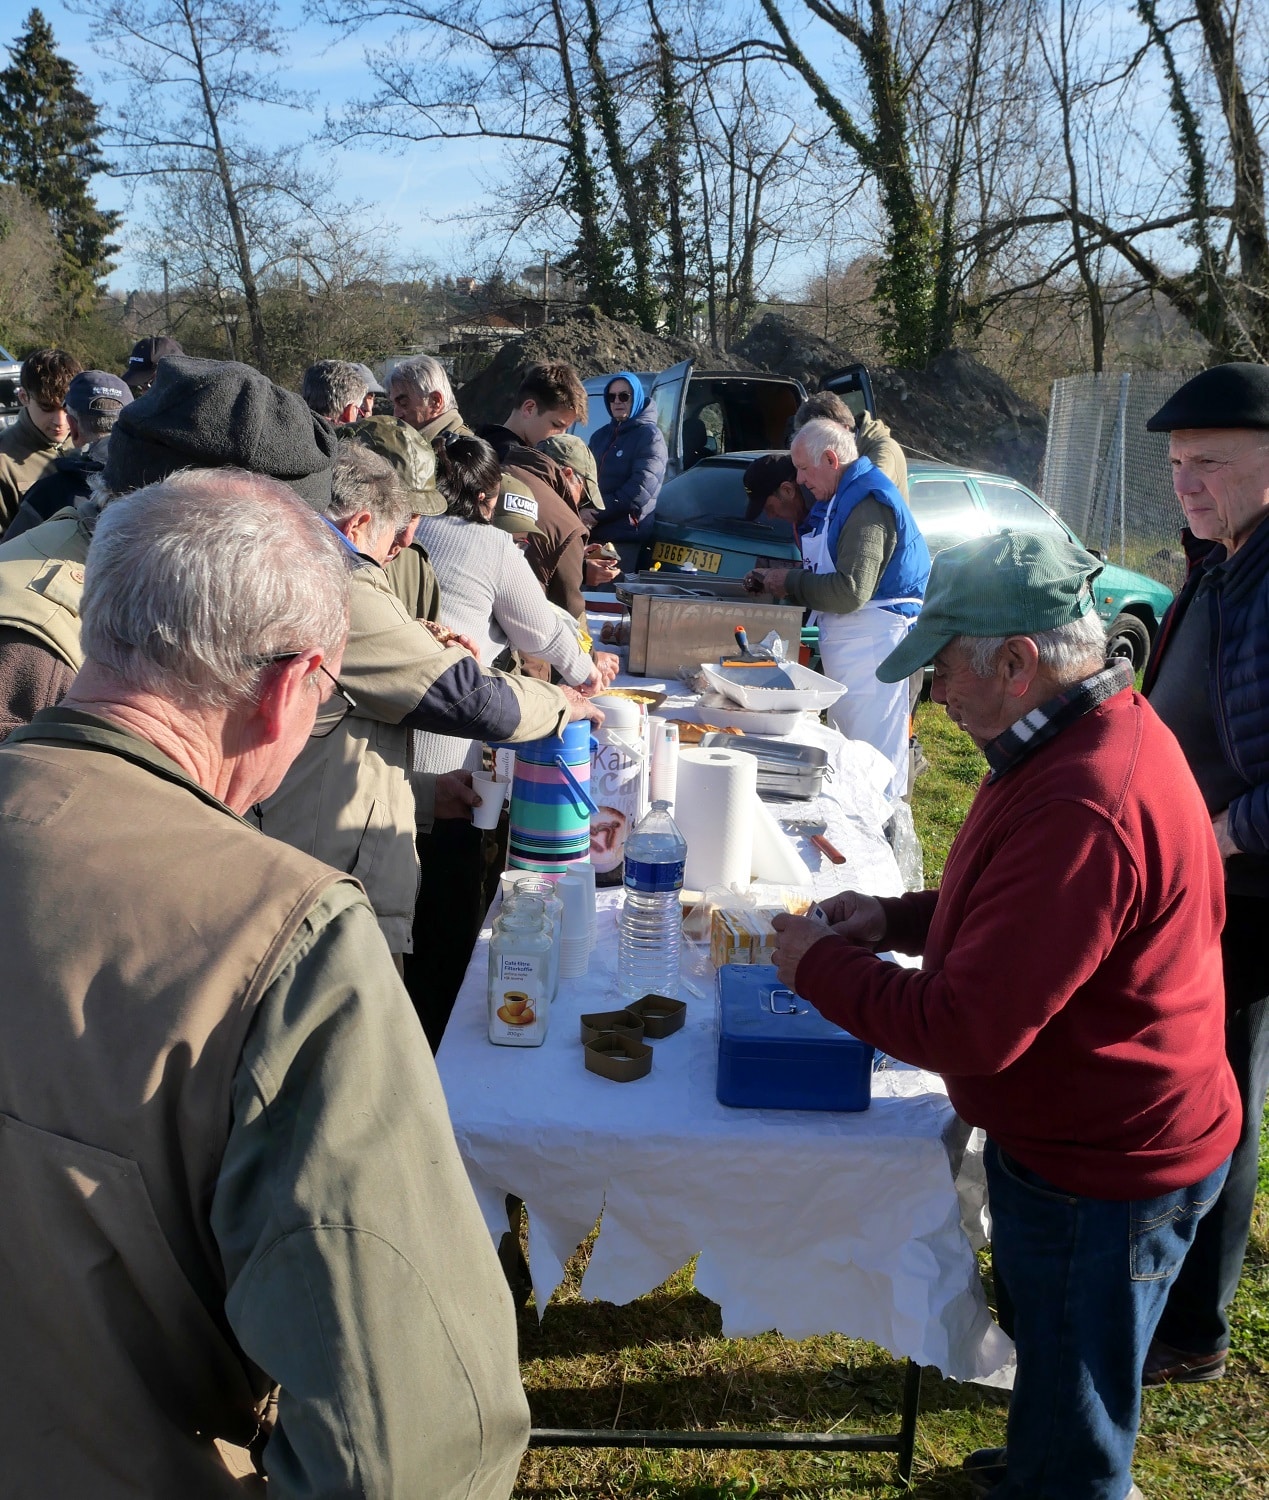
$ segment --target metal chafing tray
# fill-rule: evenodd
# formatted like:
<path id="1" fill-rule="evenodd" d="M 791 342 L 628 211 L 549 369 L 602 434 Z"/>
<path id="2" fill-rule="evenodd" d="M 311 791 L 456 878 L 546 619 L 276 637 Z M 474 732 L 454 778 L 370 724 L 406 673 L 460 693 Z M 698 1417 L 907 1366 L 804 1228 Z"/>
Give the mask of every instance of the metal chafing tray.
<path id="1" fill-rule="evenodd" d="M 701 746 L 719 746 L 753 755 L 758 761 L 758 793 L 772 800 L 808 800 L 820 794 L 826 776 L 831 777 L 831 768 L 827 751 L 819 747 L 750 735 L 738 736 L 710 732 L 702 737 Z"/>
<path id="2" fill-rule="evenodd" d="M 789 660 L 797 661 L 801 638 L 802 607 L 776 604 L 747 593 L 738 580 L 687 580 L 673 582 L 643 578 L 618 583 L 615 597 L 629 609 L 631 622 L 627 671 L 634 675 L 676 678 L 684 668 L 697 672 L 702 661 L 716 660 L 736 650 L 735 627 L 743 626 L 751 641 L 760 641 L 773 631 L 783 640 Z"/>

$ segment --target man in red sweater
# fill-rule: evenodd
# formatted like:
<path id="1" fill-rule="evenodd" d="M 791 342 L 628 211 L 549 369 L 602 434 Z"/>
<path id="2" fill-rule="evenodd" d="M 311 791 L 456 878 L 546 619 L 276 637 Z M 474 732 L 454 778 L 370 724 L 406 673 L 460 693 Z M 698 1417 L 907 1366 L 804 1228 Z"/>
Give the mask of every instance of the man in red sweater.
<path id="1" fill-rule="evenodd" d="M 821 904 L 834 931 L 806 918 L 777 918 L 779 977 L 845 1029 L 900 1059 L 941 1073 L 960 1116 L 985 1130 L 999 1316 L 1018 1348 L 1006 1449 L 983 1450 L 966 1461 L 982 1492 L 1004 1500 L 1122 1500 L 1137 1493 L 1129 1471 L 1139 1417 L 1142 1364 L 1171 1280 L 1224 1176 L 1239 1131 L 1240 1099 L 1225 1056 L 1220 930 L 1225 916 L 1221 860 L 1203 801 L 1177 742 L 1137 692 L 1127 663 L 1105 661 L 1105 639 L 1090 587 L 1102 565 L 1059 537 L 1005 532 L 940 552 L 916 628 L 877 668 L 881 680 L 897 681 L 933 661 L 933 696 L 984 751 L 990 768 L 946 863 L 941 889 L 881 900 L 852 891 Z M 878 959 L 878 948 L 923 956 L 919 972 Z"/>

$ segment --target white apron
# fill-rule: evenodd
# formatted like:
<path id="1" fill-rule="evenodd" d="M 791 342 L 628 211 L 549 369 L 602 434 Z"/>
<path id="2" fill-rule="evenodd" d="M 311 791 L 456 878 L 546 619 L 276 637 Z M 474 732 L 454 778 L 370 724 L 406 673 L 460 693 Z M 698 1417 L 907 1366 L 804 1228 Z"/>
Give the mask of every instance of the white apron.
<path id="1" fill-rule="evenodd" d="M 878 664 L 903 640 L 916 621 L 885 606 L 922 602 L 919 598 L 881 600 L 874 598 L 847 615 L 813 611 L 809 622 L 818 625 L 821 657 L 824 674 L 848 689 L 827 712 L 828 721 L 846 737 L 871 743 L 889 762 L 892 772 L 886 795 L 895 799 L 906 793 L 909 764 L 909 691 L 907 678 L 896 684 L 880 683 L 875 674 Z M 834 496 L 820 531 L 802 543 L 804 566 L 818 575 L 836 572 L 836 558 L 830 554 L 827 541 L 836 500 Z"/>

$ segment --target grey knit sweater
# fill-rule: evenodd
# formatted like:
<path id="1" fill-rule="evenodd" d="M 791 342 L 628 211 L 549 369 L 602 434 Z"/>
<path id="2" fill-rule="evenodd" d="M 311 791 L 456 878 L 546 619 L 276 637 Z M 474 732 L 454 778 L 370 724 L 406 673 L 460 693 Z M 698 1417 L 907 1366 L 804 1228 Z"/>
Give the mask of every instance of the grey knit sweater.
<path id="1" fill-rule="evenodd" d="M 587 681 L 592 664 L 578 644 L 577 628 L 551 606 L 519 548 L 507 533 L 493 526 L 443 515 L 421 518 L 416 539 L 426 549 L 440 584 L 440 624 L 471 638 L 479 647 L 483 664 L 490 665 L 507 645 L 542 659 L 558 670 L 565 682 L 575 686 Z M 472 770 L 480 766 L 481 744 L 448 736 L 415 734 L 413 763 L 415 772 L 441 773 L 464 767 Z"/>

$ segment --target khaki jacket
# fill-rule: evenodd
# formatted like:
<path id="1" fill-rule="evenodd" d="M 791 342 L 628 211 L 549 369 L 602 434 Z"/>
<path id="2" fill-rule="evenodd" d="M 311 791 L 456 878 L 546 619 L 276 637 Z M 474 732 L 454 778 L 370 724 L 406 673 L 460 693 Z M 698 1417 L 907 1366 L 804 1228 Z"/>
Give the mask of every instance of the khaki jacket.
<path id="1" fill-rule="evenodd" d="M 437 418 L 418 429 L 423 437 L 431 444 L 444 433 L 452 431 L 461 436 L 470 437 L 476 435 L 465 423 L 457 407 L 451 407 Z"/>
<path id="2" fill-rule="evenodd" d="M 269 843 L 142 742 L 85 716 L 53 709 L 71 742 L 41 742 L 39 724 L 18 728 L 0 751 L 0 862 L 9 910 L 0 998 L 0 1200 L 6 1205 L 0 1257 L 7 1356 L 0 1364 L 0 1446 L 5 1454 L 5 1488 L 14 1495 L 229 1495 L 238 1492 L 199 1433 L 249 1443 L 270 1384 L 245 1358 L 223 1326 L 223 1272 L 206 1217 L 229 1127 L 228 1087 L 257 1003 L 283 951 L 319 894 L 340 877 L 285 846 Z M 74 738 L 85 734 L 107 748 L 94 754 Z"/>
<path id="3" fill-rule="evenodd" d="M 0 1494 L 102 1500 L 227 1500 L 265 1494 L 258 1480 L 233 1481 L 212 1439 L 241 1447 L 252 1439 L 266 1392 L 280 1385 L 276 1427 L 263 1453 L 270 1500 L 329 1495 L 426 1495 L 431 1500 L 507 1500 L 528 1433 L 510 1297 L 458 1155 L 432 1058 L 361 891 L 329 869 L 253 830 L 147 743 L 88 714 L 50 709 L 0 748 L 0 873 L 8 903 L 0 987 L 0 1335 Z"/>
<path id="4" fill-rule="evenodd" d="M 856 435 L 858 456 L 866 457 L 897 486 L 906 502 L 908 498 L 908 471 L 906 457 L 900 444 L 891 437 L 889 425 L 864 411 L 858 421 Z"/>
<path id="5" fill-rule="evenodd" d="M 409 779 L 409 729 L 414 728 L 471 739 L 530 740 L 558 733 L 567 719 L 567 705 L 558 688 L 481 668 L 462 647 L 444 647 L 404 609 L 382 568 L 362 557 L 351 578 L 350 631 L 339 677 L 358 705 L 329 734 L 309 740 L 278 791 L 257 809 L 260 829 L 355 877 L 364 886 L 392 953 L 413 952 L 412 931 L 419 873 L 415 841 L 417 807 Z"/>
<path id="6" fill-rule="evenodd" d="M 51 443 L 34 423 L 24 408 L 14 423 L 0 433 L 0 534 L 15 517 L 22 496 L 51 466 L 56 457 L 65 450 L 66 444 Z"/>
<path id="7" fill-rule="evenodd" d="M 426 549 L 416 542 L 405 548 L 388 563 L 385 570 L 393 591 L 413 618 L 438 623 L 440 616 L 440 593 L 439 584 Z"/>
<path id="8" fill-rule="evenodd" d="M 83 590 L 85 565 L 90 538 L 86 529 L 73 511 L 67 510 L 0 546 L 0 624 L 23 631 L 53 652 L 76 672 L 82 664 L 79 608 Z"/>

